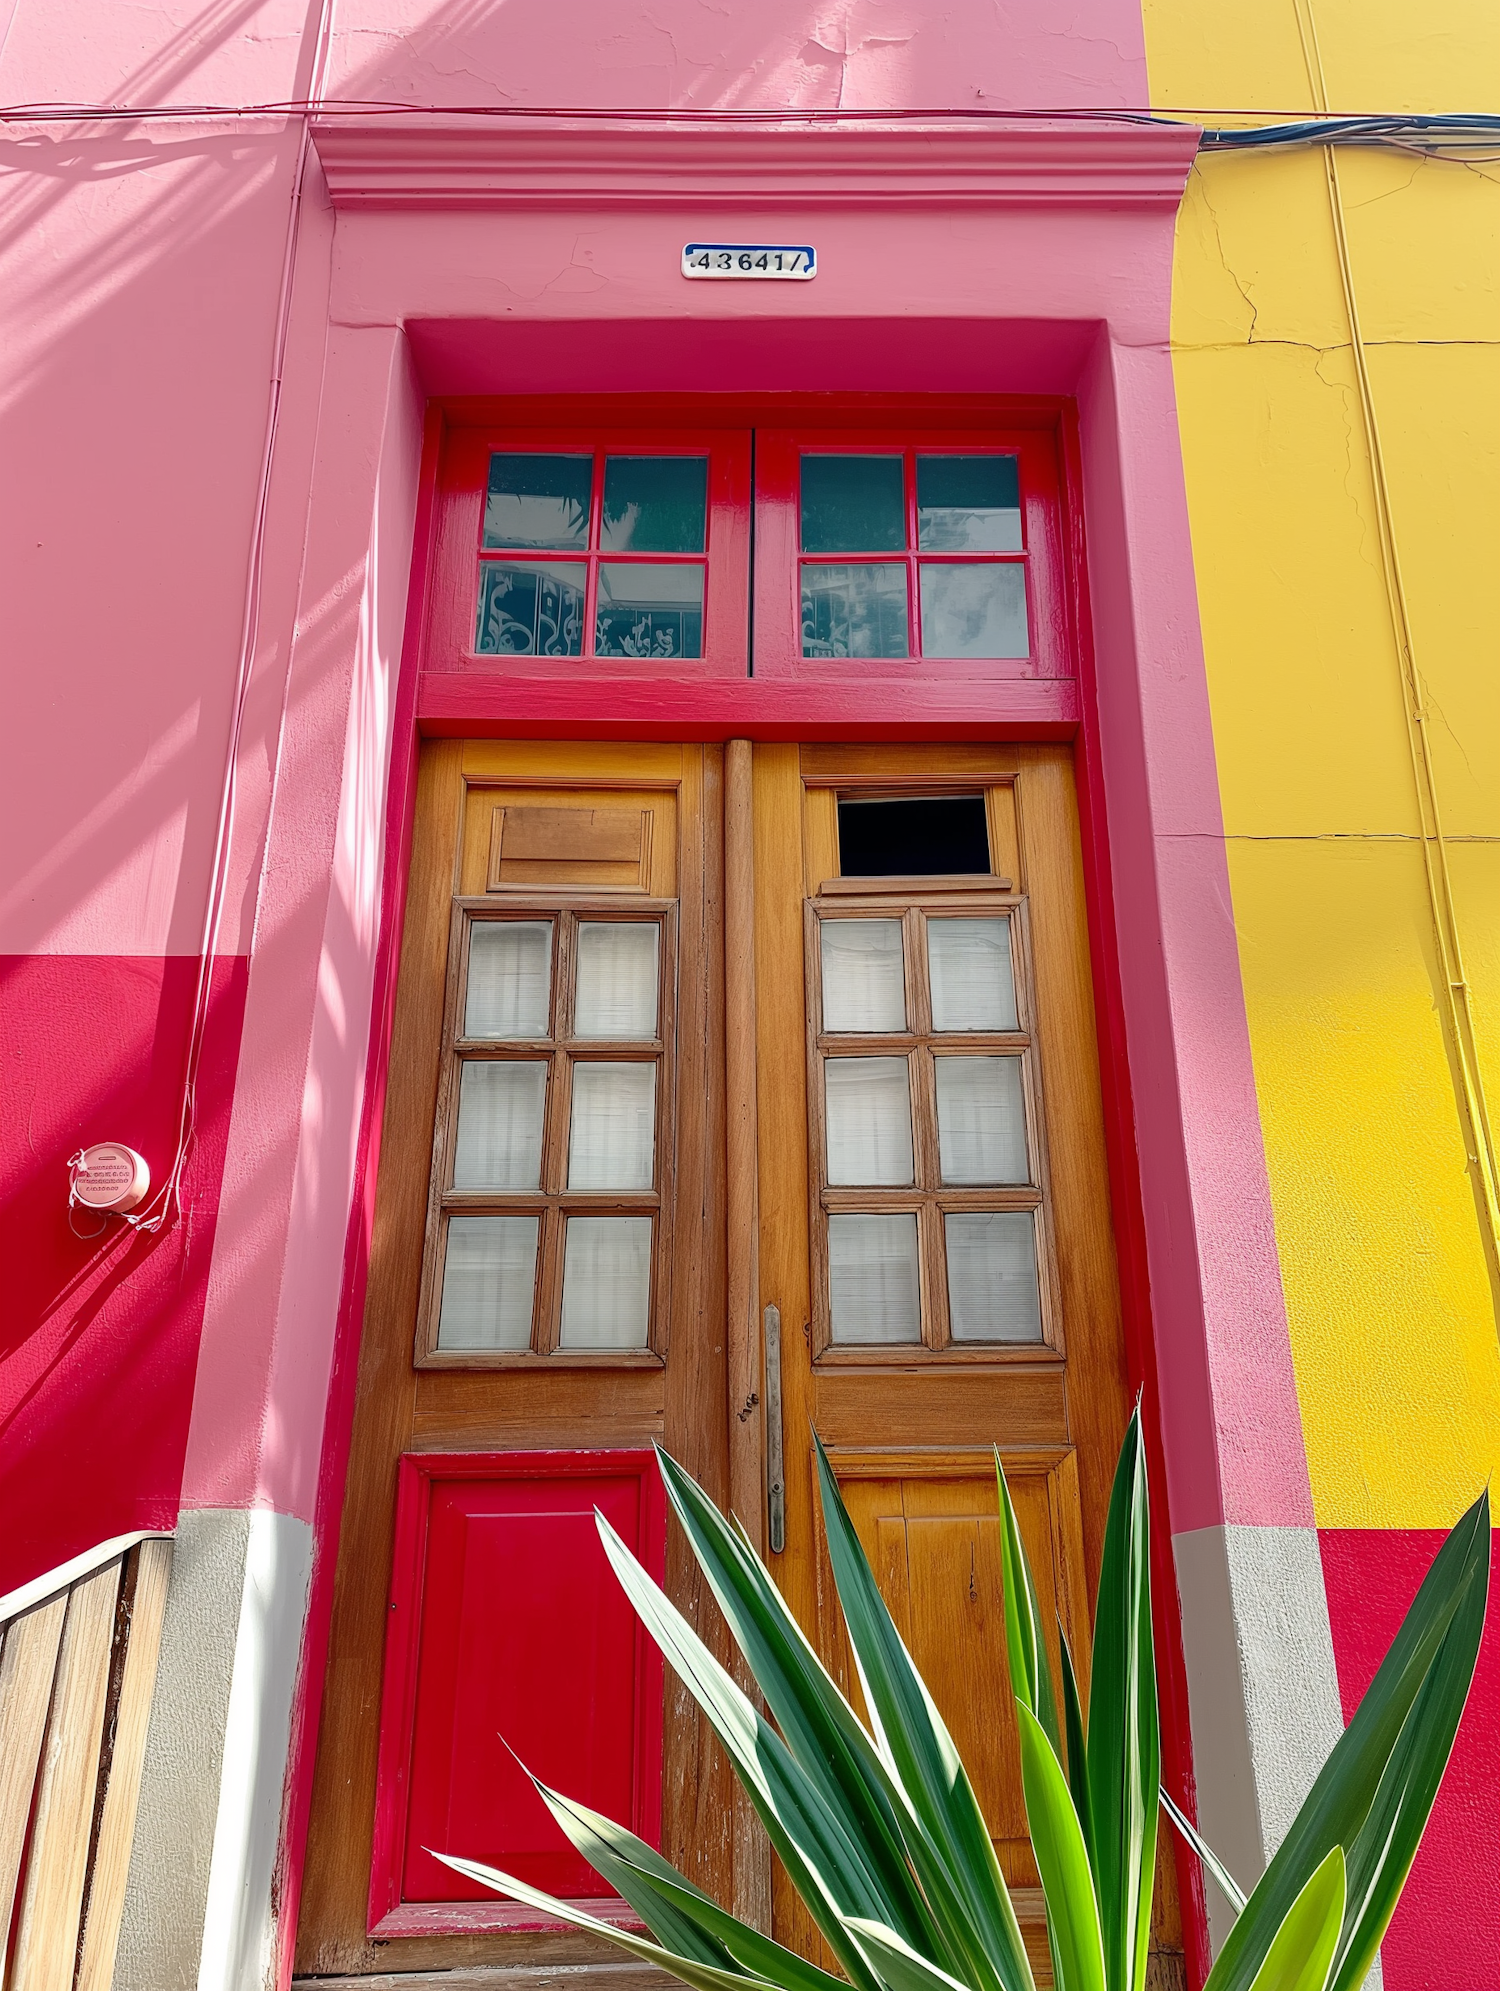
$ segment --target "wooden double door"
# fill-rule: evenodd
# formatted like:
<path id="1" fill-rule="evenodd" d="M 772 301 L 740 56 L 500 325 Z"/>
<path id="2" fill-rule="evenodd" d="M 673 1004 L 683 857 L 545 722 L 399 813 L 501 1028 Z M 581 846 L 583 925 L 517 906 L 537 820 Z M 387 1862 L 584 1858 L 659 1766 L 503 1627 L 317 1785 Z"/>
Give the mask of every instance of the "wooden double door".
<path id="1" fill-rule="evenodd" d="M 603 1559 L 593 1516 L 601 1510 L 714 1646 L 729 1657 L 714 1607 L 666 1517 L 651 1447 L 661 1443 L 746 1523 L 797 1614 L 844 1683 L 851 1680 L 817 1512 L 811 1433 L 820 1434 L 893 1611 L 968 1763 L 1039 1961 L 1045 1954 L 1007 1688 L 991 1447 L 1002 1448 L 1050 1622 L 1084 1645 L 1112 1466 L 1127 1412 L 1070 750 L 1052 745 L 842 745 L 433 742 L 424 749 L 379 1178 L 376 1226 L 298 1940 L 298 1971 L 319 1976 L 594 1961 L 590 1942 L 462 1882 L 431 1851 L 484 1859 L 611 1918 L 624 1912 L 557 1834 L 519 1765 L 646 1835 L 697 1882 L 813 1955 L 817 1936 L 764 1850 L 711 1733 L 634 1621 Z"/>

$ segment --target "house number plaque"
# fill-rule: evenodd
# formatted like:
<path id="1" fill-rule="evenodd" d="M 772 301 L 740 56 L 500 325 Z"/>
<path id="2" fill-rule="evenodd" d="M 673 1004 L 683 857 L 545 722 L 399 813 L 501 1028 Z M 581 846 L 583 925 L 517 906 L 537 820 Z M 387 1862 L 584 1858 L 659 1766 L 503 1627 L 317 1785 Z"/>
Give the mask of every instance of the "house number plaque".
<path id="1" fill-rule="evenodd" d="M 685 277 L 760 280 L 784 280 L 807 281 L 816 276 L 816 250 L 810 245 L 789 245 L 688 243 L 682 251 L 682 273 Z"/>

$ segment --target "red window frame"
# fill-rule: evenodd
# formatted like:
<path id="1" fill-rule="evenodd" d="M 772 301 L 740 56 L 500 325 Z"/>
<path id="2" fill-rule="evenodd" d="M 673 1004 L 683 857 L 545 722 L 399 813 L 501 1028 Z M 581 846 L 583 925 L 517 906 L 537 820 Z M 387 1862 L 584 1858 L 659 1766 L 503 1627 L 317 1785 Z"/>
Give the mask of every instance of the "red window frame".
<path id="1" fill-rule="evenodd" d="M 428 668 L 480 670 L 536 678 L 656 677 L 676 672 L 702 678 L 745 677 L 748 666 L 751 443 L 749 429 L 687 428 L 666 422 L 653 427 L 549 426 L 458 428 L 449 432 L 439 494 L 436 573 L 428 625 Z M 521 563 L 587 562 L 588 580 L 581 655 L 559 656 L 481 654 L 475 646 L 483 522 L 490 456 L 495 452 L 589 454 L 594 458 L 588 550 L 517 552 Z M 599 545 L 603 456 L 604 455 L 708 456 L 707 522 L 704 556 L 601 552 Z M 706 564 L 702 653 L 698 658 L 600 656 L 593 649 L 598 568 L 601 560 L 628 562 L 668 561 L 674 564 Z"/>
<path id="2" fill-rule="evenodd" d="M 1056 436 L 1049 429 L 925 428 L 890 421 L 878 428 L 761 428 L 756 431 L 755 520 L 755 676 L 782 679 L 948 679 L 981 680 L 1072 676 L 1074 668 L 1066 599 Z M 851 562 L 869 559 L 907 565 L 910 655 L 900 659 L 803 657 L 801 636 L 800 459 L 803 452 L 903 457 L 908 544 L 904 550 L 848 556 Z M 1021 564 L 1025 576 L 1030 655 L 1017 659 L 958 659 L 921 655 L 916 570 L 918 562 L 968 561 L 979 557 Z M 1022 550 L 998 555 L 919 553 L 916 545 L 915 458 L 919 454 L 990 454 L 1017 458 L 1022 526 Z M 840 554 L 807 554 L 809 562 L 840 562 Z"/>
<path id="3" fill-rule="evenodd" d="M 405 1895 L 418 1742 L 419 1694 L 430 1705 L 429 1677 L 435 1660 L 426 1643 L 435 1623 L 427 1609 L 433 1491 L 446 1482 L 522 1482 L 536 1486 L 576 1479 L 638 1481 L 636 1538 L 626 1544 L 656 1583 L 665 1582 L 666 1500 L 653 1450 L 621 1449 L 532 1452 L 406 1454 L 399 1460 L 394 1548 L 380 1716 L 368 1926 L 372 1938 L 550 1929 L 563 1926 L 526 1905 L 492 1894 L 479 1899 L 424 1900 Z M 663 1667 L 658 1649 L 637 1618 L 633 1623 L 632 1801 L 627 1825 L 646 1842 L 659 1845 L 662 1807 Z M 600 1919 L 635 1928 L 643 1926 L 626 1902 L 613 1894 L 577 1897 L 579 1906 Z M 566 1687 L 566 1657 L 558 1656 L 559 1692 Z M 615 1585 L 611 1570 L 596 1569 L 596 1579 Z M 589 1572 L 576 1569 L 570 1579 L 586 1583 Z M 558 1486 L 563 1511 L 568 1512 L 565 1488 Z M 507 1738 L 526 1750 L 525 1736 Z"/>

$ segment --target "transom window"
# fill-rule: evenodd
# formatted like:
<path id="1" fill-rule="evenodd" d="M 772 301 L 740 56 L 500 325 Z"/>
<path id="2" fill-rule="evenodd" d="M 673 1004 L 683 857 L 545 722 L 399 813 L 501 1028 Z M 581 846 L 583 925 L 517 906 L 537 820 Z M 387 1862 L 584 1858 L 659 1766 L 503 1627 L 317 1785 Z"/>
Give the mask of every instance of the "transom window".
<path id="1" fill-rule="evenodd" d="M 708 539 L 708 455 L 614 454 L 601 449 L 586 453 L 507 450 L 491 452 L 482 521 L 475 649 L 480 655 L 694 659 L 703 655 Z"/>
<path id="2" fill-rule="evenodd" d="M 524 677 L 845 678 L 1072 676 L 1073 666 L 1062 522 L 1060 430 L 1048 425 L 997 428 L 982 412 L 949 426 L 701 428 L 665 421 L 653 427 L 455 425 L 443 446 L 438 577 L 428 629 L 427 668 L 439 671 L 481 668 Z"/>
<path id="3" fill-rule="evenodd" d="M 801 655 L 806 658 L 882 658 L 1024 659 L 1029 647 L 1017 458 L 1005 453 L 907 451 L 799 452 L 799 592 Z"/>
<path id="4" fill-rule="evenodd" d="M 809 1056 L 814 1245 L 819 1264 L 817 1352 L 847 1350 L 927 1353 L 1051 1342 L 1050 1255 L 1036 1078 L 1028 1007 L 1024 902 L 1007 893 L 946 900 L 936 893 L 926 899 L 812 900 L 808 913 Z"/>
<path id="5" fill-rule="evenodd" d="M 530 1359 L 658 1359 L 671 1134 L 673 919 L 669 906 L 623 910 L 610 902 L 496 912 L 461 906 L 455 936 L 418 1349 L 419 1361 L 476 1364 Z"/>

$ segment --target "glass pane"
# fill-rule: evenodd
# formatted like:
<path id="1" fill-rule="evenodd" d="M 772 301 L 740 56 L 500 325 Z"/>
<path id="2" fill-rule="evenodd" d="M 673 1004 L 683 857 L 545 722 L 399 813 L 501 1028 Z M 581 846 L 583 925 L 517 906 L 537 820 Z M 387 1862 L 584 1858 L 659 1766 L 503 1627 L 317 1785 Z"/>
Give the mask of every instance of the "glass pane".
<path id="1" fill-rule="evenodd" d="M 590 454 L 492 453 L 484 516 L 483 545 L 487 548 L 583 549 L 587 547 L 593 464 Z"/>
<path id="2" fill-rule="evenodd" d="M 930 919 L 926 928 L 934 1030 L 938 1032 L 979 1031 L 1013 1031 L 1019 1028 L 1011 955 L 1010 922 L 1005 917 Z"/>
<path id="3" fill-rule="evenodd" d="M 608 657 L 701 657 L 705 568 L 695 564 L 603 561 L 599 566 L 595 642 L 596 655 Z"/>
<path id="4" fill-rule="evenodd" d="M 547 1037 L 550 1011 L 551 922 L 541 921 L 476 921 L 471 925 L 464 1029 L 463 1034 L 470 1039 L 530 1039 Z"/>
<path id="5" fill-rule="evenodd" d="M 548 1065 L 545 1061 L 510 1062 L 468 1060 L 462 1065 L 453 1187 L 459 1190 L 536 1190 L 540 1185 L 543 1116 Z"/>
<path id="6" fill-rule="evenodd" d="M 657 1015 L 659 926 L 653 922 L 580 922 L 578 928 L 577 987 L 573 1035 L 580 1038 L 651 1039 L 656 1035 Z"/>
<path id="7" fill-rule="evenodd" d="M 1019 563 L 922 563 L 920 569 L 922 648 L 927 657 L 963 659 L 1021 659 L 1030 655 L 1023 569 Z"/>
<path id="8" fill-rule="evenodd" d="M 913 1153 L 908 1060 L 903 1057 L 831 1058 L 824 1061 L 828 1184 L 840 1186 L 906 1186 L 913 1182 Z"/>
<path id="9" fill-rule="evenodd" d="M 905 658 L 909 655 L 906 574 L 904 563 L 865 563 L 861 564 L 804 564 L 801 569 L 802 654 L 807 657 Z"/>
<path id="10" fill-rule="evenodd" d="M 1023 1184 L 1030 1181 L 1020 1058 L 1016 1057 L 941 1057 L 935 1060 L 941 1179 L 947 1185 Z"/>
<path id="11" fill-rule="evenodd" d="M 1035 1218 L 1028 1212 L 946 1214 L 944 1221 L 947 1262 L 951 1336 L 958 1341 L 1034 1342 L 1041 1340 L 1041 1319 L 1036 1260 Z"/>
<path id="12" fill-rule="evenodd" d="M 641 1348 L 647 1346 L 651 1281 L 652 1219 L 648 1216 L 612 1217 L 572 1217 L 566 1222 L 560 1346 L 574 1348 Z"/>
<path id="13" fill-rule="evenodd" d="M 654 1132 L 656 1065 L 652 1062 L 613 1063 L 581 1062 L 573 1064 L 568 1186 L 570 1190 L 649 1190 L 654 1180 Z"/>
<path id="14" fill-rule="evenodd" d="M 873 552 L 902 549 L 906 546 L 902 457 L 898 455 L 802 455 L 801 460 L 801 549 L 806 552 Z"/>
<path id="15" fill-rule="evenodd" d="M 602 544 L 604 550 L 643 552 L 703 552 L 706 538 L 706 497 L 708 462 L 706 457 L 607 456 L 604 482 Z"/>
<path id="16" fill-rule="evenodd" d="M 1017 459 L 1007 456 L 918 456 L 916 462 L 919 549 L 942 552 L 1021 551 L 1022 544 Z"/>
<path id="17" fill-rule="evenodd" d="M 448 1221 L 437 1344 L 440 1349 L 526 1349 L 530 1346 L 539 1222 L 536 1216 L 455 1216 Z"/>
<path id="18" fill-rule="evenodd" d="M 581 654 L 585 598 L 586 566 L 582 563 L 485 561 L 481 565 L 476 650 L 480 654 L 570 656 Z"/>
<path id="19" fill-rule="evenodd" d="M 907 1028 L 903 968 L 902 924 L 899 919 L 850 919 L 821 921 L 823 1027 L 826 1032 L 896 1032 Z"/>
<path id="20" fill-rule="evenodd" d="M 828 1224 L 831 1332 L 833 1342 L 841 1344 L 920 1343 L 920 1287 L 916 1214 L 892 1214 L 841 1214 L 830 1216 Z"/>

